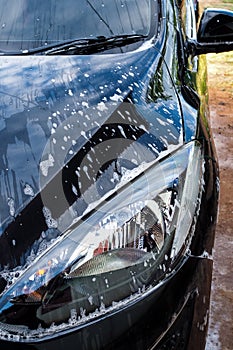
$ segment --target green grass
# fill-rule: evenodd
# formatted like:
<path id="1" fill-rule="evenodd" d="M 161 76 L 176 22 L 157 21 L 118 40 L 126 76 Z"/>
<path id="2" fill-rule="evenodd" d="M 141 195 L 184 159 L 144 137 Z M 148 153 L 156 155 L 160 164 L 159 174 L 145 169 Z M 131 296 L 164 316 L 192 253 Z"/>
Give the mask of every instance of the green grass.
<path id="1" fill-rule="evenodd" d="M 203 9 L 208 7 L 221 8 L 228 9 L 233 11 L 233 0 L 225 0 L 221 1 L 217 0 L 210 0 L 208 1 L 200 0 L 200 9 Z"/>
<path id="2" fill-rule="evenodd" d="M 208 72 L 216 77 L 215 85 L 225 88 L 233 95 L 233 51 L 224 53 L 216 54 L 208 54 L 207 56 L 208 68 Z M 200 0 L 200 10 L 207 7 L 225 8 L 233 11 L 233 0 L 221 0 L 223 1 L 215 0 L 210 0 L 208 1 Z"/>
<path id="3" fill-rule="evenodd" d="M 208 54 L 207 56 L 208 70 L 209 74 L 216 78 L 214 80 L 213 82 L 216 88 L 221 88 L 222 90 L 226 90 L 231 94 L 229 95 L 233 96 L 233 52 L 225 52 L 227 53 L 213 54 Z"/>

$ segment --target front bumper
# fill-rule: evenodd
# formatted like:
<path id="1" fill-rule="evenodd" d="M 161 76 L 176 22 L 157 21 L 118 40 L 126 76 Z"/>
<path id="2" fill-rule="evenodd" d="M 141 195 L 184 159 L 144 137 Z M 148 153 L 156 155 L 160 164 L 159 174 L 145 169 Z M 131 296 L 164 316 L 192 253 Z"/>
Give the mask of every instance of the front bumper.
<path id="1" fill-rule="evenodd" d="M 181 268 L 157 288 L 151 291 L 139 301 L 119 310 L 113 314 L 102 318 L 97 321 L 87 324 L 73 332 L 54 339 L 47 339 L 41 342 L 39 341 L 33 344 L 19 343 L 8 341 L 0 341 L 0 348 L 6 350 L 14 348 L 14 350 L 55 350 L 69 348 L 69 350 L 78 350 L 102 349 L 106 350 L 115 349 L 123 350 L 127 345 L 127 349 L 154 349 L 158 350 L 167 349 L 203 349 L 205 344 L 205 340 L 207 329 L 207 324 L 209 305 L 209 294 L 211 281 L 212 261 L 209 257 L 192 257 L 190 256 L 185 259 Z"/>

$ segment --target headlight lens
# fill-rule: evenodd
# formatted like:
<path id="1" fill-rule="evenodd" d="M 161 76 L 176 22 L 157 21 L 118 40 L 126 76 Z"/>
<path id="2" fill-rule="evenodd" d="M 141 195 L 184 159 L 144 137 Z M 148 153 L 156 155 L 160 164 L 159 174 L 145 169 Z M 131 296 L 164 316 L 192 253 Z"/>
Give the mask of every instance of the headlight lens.
<path id="1" fill-rule="evenodd" d="M 201 192 L 201 183 L 203 167 L 203 161 L 199 144 L 192 142 L 164 160 L 153 165 L 146 172 L 124 187 L 102 205 L 94 209 L 89 216 L 81 220 L 42 255 L 37 258 L 3 294 L 0 300 L 0 337 L 25 341 L 64 330 L 94 317 L 100 316 L 102 312 L 110 312 L 122 302 L 126 303 L 153 286 L 170 273 L 182 254 L 187 251 L 193 224 Z"/>

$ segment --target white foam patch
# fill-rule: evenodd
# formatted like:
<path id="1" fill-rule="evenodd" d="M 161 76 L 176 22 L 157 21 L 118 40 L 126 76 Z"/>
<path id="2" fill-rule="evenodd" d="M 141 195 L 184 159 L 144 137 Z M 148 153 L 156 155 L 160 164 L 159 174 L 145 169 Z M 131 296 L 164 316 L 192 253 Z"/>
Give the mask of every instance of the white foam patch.
<path id="1" fill-rule="evenodd" d="M 42 173 L 45 177 L 48 175 L 48 171 L 50 167 L 53 167 L 54 163 L 54 159 L 52 155 L 50 154 L 49 153 L 48 159 L 40 162 L 40 169 Z"/>

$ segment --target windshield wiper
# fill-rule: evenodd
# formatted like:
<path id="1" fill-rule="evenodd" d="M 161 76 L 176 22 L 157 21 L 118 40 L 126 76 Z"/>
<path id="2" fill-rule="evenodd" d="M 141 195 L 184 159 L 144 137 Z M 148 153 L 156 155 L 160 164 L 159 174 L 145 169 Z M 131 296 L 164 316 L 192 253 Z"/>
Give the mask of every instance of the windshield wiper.
<path id="1" fill-rule="evenodd" d="M 61 44 L 49 50 L 47 49 L 45 53 L 46 55 L 50 55 L 81 54 L 89 54 L 96 53 L 107 50 L 112 48 L 125 46 L 145 39 L 147 36 L 141 35 L 131 34 L 133 35 L 120 35 L 108 37 L 101 36 L 96 38 L 75 40 L 69 43 Z"/>
<path id="2" fill-rule="evenodd" d="M 112 48 L 125 46 L 140 41 L 144 40 L 148 36 L 139 34 L 124 34 L 126 35 L 109 36 L 111 37 L 100 36 L 95 38 L 73 39 L 75 40 L 64 41 L 56 44 L 44 46 L 29 50 L 15 51 L 14 52 L 0 51 L 0 55 L 32 55 L 36 54 L 55 55 L 77 54 L 80 55 L 96 53 L 107 50 Z"/>

